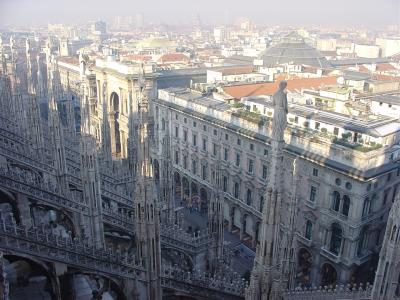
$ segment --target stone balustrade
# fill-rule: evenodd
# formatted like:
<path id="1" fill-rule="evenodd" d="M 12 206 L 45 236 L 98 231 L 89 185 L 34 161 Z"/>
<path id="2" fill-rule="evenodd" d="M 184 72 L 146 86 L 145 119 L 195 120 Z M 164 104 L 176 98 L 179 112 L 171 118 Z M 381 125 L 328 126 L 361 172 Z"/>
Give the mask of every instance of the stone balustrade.
<path id="1" fill-rule="evenodd" d="M 142 267 L 135 262 L 135 256 L 130 253 L 121 253 L 106 249 L 98 249 L 92 246 L 85 241 L 79 239 L 65 238 L 55 234 L 50 231 L 43 228 L 33 227 L 28 229 L 24 226 L 19 226 L 10 222 L 6 223 L 4 220 L 0 220 L 0 247 L 7 252 L 14 253 L 22 253 L 46 260 L 61 262 L 80 269 L 85 269 L 115 276 L 115 275 L 127 278 L 136 278 L 136 274 L 143 271 Z"/>
<path id="2" fill-rule="evenodd" d="M 283 300 L 329 300 L 346 299 L 367 300 L 371 300 L 372 285 L 368 284 L 364 285 L 363 284 L 355 285 L 347 284 L 349 285 L 343 285 L 318 287 L 307 289 L 297 288 L 297 289 L 283 293 Z"/>
<path id="3" fill-rule="evenodd" d="M 196 253 L 206 250 L 211 241 L 210 240 L 210 236 L 206 230 L 201 231 L 196 234 L 195 233 L 191 234 L 186 233 L 185 231 L 178 226 L 174 225 L 175 226 L 164 224 L 163 225 L 160 232 L 162 245 L 167 246 L 178 248 L 181 248 L 187 252 Z"/>
<path id="4" fill-rule="evenodd" d="M 49 183 L 39 182 L 31 182 L 22 174 L 2 168 L 0 168 L 0 186 L 7 190 L 11 190 L 27 195 L 32 198 L 47 202 L 50 204 L 80 212 L 88 212 L 88 207 L 84 203 L 80 203 L 65 197 L 61 195 L 59 190 L 54 186 Z"/>
<path id="5" fill-rule="evenodd" d="M 161 281 L 164 288 L 169 288 L 186 292 L 190 291 L 190 295 L 198 295 L 203 297 L 206 299 L 243 299 L 246 283 L 239 275 L 227 277 L 221 276 L 212 276 L 210 274 L 197 270 L 190 272 L 185 271 L 176 266 L 170 266 L 162 269 Z"/>

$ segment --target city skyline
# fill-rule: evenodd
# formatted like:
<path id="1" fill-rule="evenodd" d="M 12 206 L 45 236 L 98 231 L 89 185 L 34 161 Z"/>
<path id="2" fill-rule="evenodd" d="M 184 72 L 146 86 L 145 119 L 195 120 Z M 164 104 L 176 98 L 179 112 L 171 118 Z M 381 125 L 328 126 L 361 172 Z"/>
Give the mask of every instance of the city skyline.
<path id="1" fill-rule="evenodd" d="M 248 17 L 257 24 L 263 25 L 300 26 L 320 25 L 325 26 L 340 26 L 384 27 L 390 25 L 400 25 L 400 9 L 399 2 L 394 0 L 369 0 L 363 1 L 359 0 L 351 1 L 338 0 L 330 3 L 322 3 L 316 0 L 307 0 L 306 4 L 291 0 L 287 0 L 285 4 L 265 3 L 259 0 L 249 0 L 244 10 L 242 5 L 234 5 L 227 1 L 212 2 L 207 0 L 200 3 L 192 3 L 188 5 L 177 0 L 165 2 L 160 1 L 157 5 L 142 3 L 135 3 L 124 0 L 117 0 L 110 4 L 98 5 L 96 1 L 58 0 L 54 1 L 46 0 L 33 1 L 29 0 L 3 0 L 0 4 L 0 26 L 14 26 L 18 25 L 25 26 L 44 25 L 48 23 L 80 23 L 90 20 L 103 19 L 110 22 L 115 16 L 134 16 L 139 13 L 145 17 L 145 21 L 151 23 L 185 24 L 193 22 L 198 14 L 203 22 L 209 24 L 217 24 L 230 23 L 240 17 Z"/>

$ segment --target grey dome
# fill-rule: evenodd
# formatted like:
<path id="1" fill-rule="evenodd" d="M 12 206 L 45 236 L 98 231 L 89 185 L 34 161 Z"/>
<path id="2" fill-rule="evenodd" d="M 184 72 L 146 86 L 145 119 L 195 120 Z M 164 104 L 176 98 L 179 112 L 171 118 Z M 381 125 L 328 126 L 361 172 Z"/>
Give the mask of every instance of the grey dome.
<path id="1" fill-rule="evenodd" d="M 303 38 L 296 34 L 290 34 L 282 39 L 280 43 L 276 45 L 270 47 L 264 51 L 259 55 L 258 59 L 263 61 L 263 66 L 274 66 L 278 64 L 290 63 L 306 65 L 321 68 L 326 68 L 330 67 L 330 65 L 326 58 L 317 50 L 311 46 L 306 43 Z"/>

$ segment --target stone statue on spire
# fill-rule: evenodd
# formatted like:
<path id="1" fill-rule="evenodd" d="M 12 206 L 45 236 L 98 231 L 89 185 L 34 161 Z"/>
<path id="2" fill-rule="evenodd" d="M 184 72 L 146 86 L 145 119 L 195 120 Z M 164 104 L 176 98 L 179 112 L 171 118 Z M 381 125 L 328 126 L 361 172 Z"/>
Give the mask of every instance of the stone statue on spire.
<path id="1" fill-rule="evenodd" d="M 293 248 L 292 246 L 294 237 L 286 228 L 295 224 L 295 215 L 291 216 L 289 223 L 282 217 L 285 215 L 283 203 L 287 196 L 287 191 L 283 190 L 284 148 L 285 144 L 284 137 L 284 131 L 287 125 L 287 115 L 288 111 L 287 98 L 285 91 L 287 83 L 281 80 L 278 91 L 273 96 L 274 114 L 272 126 L 271 145 L 271 171 L 268 182 L 267 188 L 266 201 L 263 209 L 260 236 L 260 244 L 257 249 L 254 265 L 250 280 L 250 284 L 246 292 L 246 300 L 276 300 L 281 299 L 281 294 L 287 287 L 291 272 L 290 268 L 293 258 L 286 255 L 286 252 Z"/>
<path id="2" fill-rule="evenodd" d="M 272 139 L 276 141 L 282 141 L 284 137 L 284 131 L 286 127 L 287 123 L 288 106 L 287 101 L 287 95 L 285 90 L 287 86 L 287 81 L 281 81 L 279 85 L 278 91 L 274 94 L 272 99 L 274 108 L 274 113 L 272 127 Z"/>

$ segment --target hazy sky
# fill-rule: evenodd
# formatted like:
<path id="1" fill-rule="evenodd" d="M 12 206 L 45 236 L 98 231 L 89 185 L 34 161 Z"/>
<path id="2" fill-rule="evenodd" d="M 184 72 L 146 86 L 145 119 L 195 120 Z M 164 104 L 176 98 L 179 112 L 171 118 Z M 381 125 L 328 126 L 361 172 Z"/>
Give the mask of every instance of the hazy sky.
<path id="1" fill-rule="evenodd" d="M 238 17 L 248 17 L 257 23 L 268 25 L 333 25 L 350 26 L 358 25 L 364 27 L 384 26 L 393 24 L 400 25 L 400 0 L 259 0 L 146 0 L 0 0 L 0 25 L 10 24 L 15 25 L 22 25 L 56 23 L 82 23 L 88 20 L 102 19 L 111 21 L 114 16 L 134 16 L 138 13 L 142 13 L 146 22 L 187 23 L 193 21 L 197 13 L 203 23 L 224 23 L 228 20 L 232 21 Z"/>

